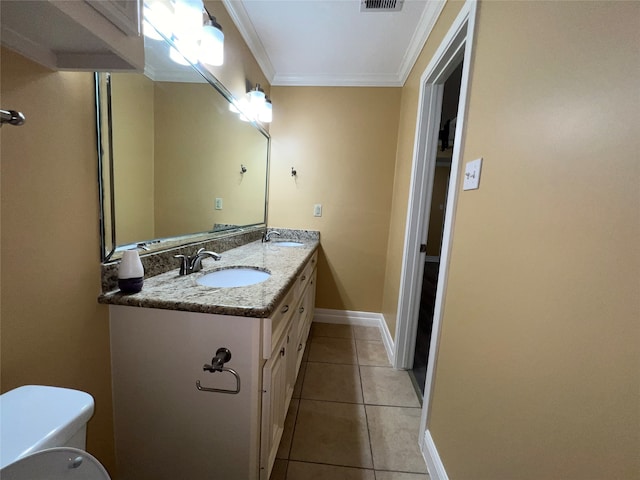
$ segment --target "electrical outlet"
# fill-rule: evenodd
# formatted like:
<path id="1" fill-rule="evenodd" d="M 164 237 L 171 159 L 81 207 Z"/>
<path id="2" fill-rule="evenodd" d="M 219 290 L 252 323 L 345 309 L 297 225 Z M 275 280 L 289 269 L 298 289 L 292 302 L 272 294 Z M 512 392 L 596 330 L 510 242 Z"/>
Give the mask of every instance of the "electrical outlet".
<path id="1" fill-rule="evenodd" d="M 321 217 L 322 215 L 322 205 L 320 204 L 315 204 L 314 206 L 313 215 L 316 217 Z"/>
<path id="2" fill-rule="evenodd" d="M 221 198 L 216 198 L 215 201 L 215 209 L 218 210 L 222 210 L 223 208 L 223 199 Z"/>

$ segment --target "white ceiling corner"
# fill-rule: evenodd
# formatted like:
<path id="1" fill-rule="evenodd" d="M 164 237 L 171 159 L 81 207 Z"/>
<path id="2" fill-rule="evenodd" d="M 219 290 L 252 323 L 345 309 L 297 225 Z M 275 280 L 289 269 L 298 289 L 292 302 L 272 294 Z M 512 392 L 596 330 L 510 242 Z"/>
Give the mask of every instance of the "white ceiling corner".
<path id="1" fill-rule="evenodd" d="M 447 0 L 405 0 L 402 12 L 395 13 L 359 12 L 360 0 L 221 0 L 271 85 L 290 86 L 403 86 Z"/>
<path id="2" fill-rule="evenodd" d="M 275 71 L 271 62 L 268 54 L 261 42 L 242 1 L 234 0 L 222 0 L 222 2 L 256 60 L 270 84 L 271 84 L 275 74 Z"/>

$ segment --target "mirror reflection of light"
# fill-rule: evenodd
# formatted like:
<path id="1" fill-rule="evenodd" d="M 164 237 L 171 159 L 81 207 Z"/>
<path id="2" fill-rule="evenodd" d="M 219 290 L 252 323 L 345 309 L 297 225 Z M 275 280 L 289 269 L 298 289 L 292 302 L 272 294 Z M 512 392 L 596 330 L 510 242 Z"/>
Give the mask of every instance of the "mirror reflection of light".
<path id="1" fill-rule="evenodd" d="M 193 42 L 180 40 L 174 38 L 175 47 L 170 47 L 169 55 L 172 60 L 179 64 L 184 65 L 196 64 L 198 61 L 199 50 L 197 44 Z"/>
<path id="2" fill-rule="evenodd" d="M 170 39 L 174 46 L 170 51 L 170 58 L 177 63 L 183 65 L 201 63 L 213 66 L 219 66 L 223 64 L 224 58 L 224 35 L 221 27 L 205 8 L 202 0 L 145 0 L 144 4 L 143 31 L 144 35 L 154 40 Z"/>
<path id="3" fill-rule="evenodd" d="M 224 58 L 224 35 L 219 26 L 214 20 L 209 20 L 203 28 L 200 49 L 200 53 L 199 57 L 200 61 L 206 64 L 214 66 L 219 66 L 223 64 Z"/>
<path id="4" fill-rule="evenodd" d="M 171 37 L 172 31 L 172 26 L 173 12 L 169 5 L 160 1 L 147 0 L 144 5 L 144 11 L 143 32 L 145 36 L 154 40 L 163 40 L 163 36 L 167 38 Z"/>
<path id="5" fill-rule="evenodd" d="M 175 0 L 174 7 L 173 32 L 175 36 L 182 40 L 190 39 L 189 40 L 197 41 L 201 38 L 203 14 L 203 5 L 202 0 Z"/>
<path id="6" fill-rule="evenodd" d="M 258 120 L 263 123 L 271 123 L 272 121 L 272 105 L 271 101 L 267 98 L 261 110 L 258 114 Z"/>

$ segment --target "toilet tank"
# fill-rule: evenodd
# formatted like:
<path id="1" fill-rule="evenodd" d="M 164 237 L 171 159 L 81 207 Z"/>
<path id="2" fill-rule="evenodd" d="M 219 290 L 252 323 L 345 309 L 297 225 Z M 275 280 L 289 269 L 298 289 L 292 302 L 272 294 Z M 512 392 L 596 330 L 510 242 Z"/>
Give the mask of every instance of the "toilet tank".
<path id="1" fill-rule="evenodd" d="M 86 424 L 94 412 L 94 401 L 92 396 L 84 392 L 65 388 L 34 385 L 26 385 L 0 395 L 0 469 L 23 457 L 44 449 L 66 446 L 84 449 L 86 440 Z"/>

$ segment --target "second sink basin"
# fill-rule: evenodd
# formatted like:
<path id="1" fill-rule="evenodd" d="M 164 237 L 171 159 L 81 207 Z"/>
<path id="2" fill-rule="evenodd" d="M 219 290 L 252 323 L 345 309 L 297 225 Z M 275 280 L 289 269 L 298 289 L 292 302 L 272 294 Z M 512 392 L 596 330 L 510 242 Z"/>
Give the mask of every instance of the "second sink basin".
<path id="1" fill-rule="evenodd" d="M 204 275 L 195 281 L 200 285 L 210 287 L 242 287 L 257 284 L 266 281 L 271 275 L 270 273 L 256 268 L 246 267 L 231 267 L 212 272 Z"/>
<path id="2" fill-rule="evenodd" d="M 273 244 L 277 246 L 290 247 L 298 247 L 303 245 L 303 243 L 294 241 L 284 241 L 275 240 L 277 241 L 273 241 Z"/>

